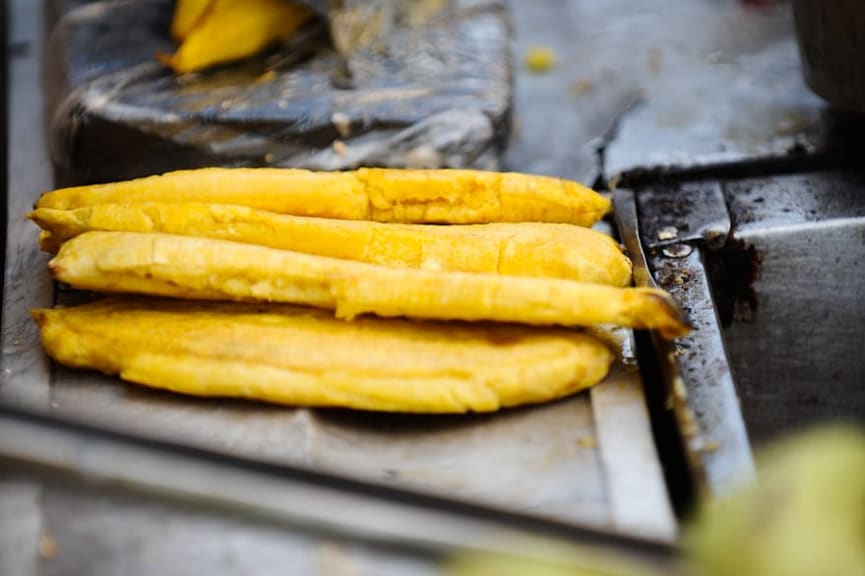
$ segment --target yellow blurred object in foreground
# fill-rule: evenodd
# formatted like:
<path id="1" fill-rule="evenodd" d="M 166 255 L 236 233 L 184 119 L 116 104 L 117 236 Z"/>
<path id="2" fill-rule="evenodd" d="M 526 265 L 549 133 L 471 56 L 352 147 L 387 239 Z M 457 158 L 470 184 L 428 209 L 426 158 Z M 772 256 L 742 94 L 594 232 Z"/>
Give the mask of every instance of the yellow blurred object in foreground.
<path id="1" fill-rule="evenodd" d="M 758 481 L 754 486 L 743 489 L 730 498 L 708 504 L 690 534 L 695 558 L 703 568 L 705 576 L 865 576 L 865 432 L 854 428 L 830 427 L 797 435 L 776 444 L 758 460 Z"/>
<path id="2" fill-rule="evenodd" d="M 161 61 L 178 73 L 188 73 L 251 56 L 278 42 L 287 40 L 312 16 L 309 10 L 288 0 L 178 0 L 171 30 L 172 36 L 182 41 L 174 55 L 160 57 Z"/>
<path id="3" fill-rule="evenodd" d="M 684 544 L 689 553 L 663 570 L 651 565 L 640 567 L 620 562 L 635 551 L 632 547 L 594 549 L 576 543 L 571 547 L 555 547 L 550 542 L 524 543 L 522 548 L 532 550 L 532 557 L 518 557 L 476 552 L 456 554 L 447 564 L 450 576 L 657 576 L 674 574 L 686 576 L 865 576 L 865 429 L 851 426 L 830 425 L 789 436 L 758 452 L 758 475 L 756 483 L 735 489 L 730 496 L 704 505 L 695 521 L 689 526 Z"/>
<path id="4" fill-rule="evenodd" d="M 434 226 L 411 224 L 390 224 L 285 215 L 240 206 L 196 203 L 144 203 L 140 204 L 101 204 L 68 210 L 41 208 L 27 215 L 44 229 L 40 242 L 44 250 L 56 252 L 63 242 L 90 230 L 138 232 L 157 232 L 228 240 L 375 264 L 440 271 L 487 272 L 507 275 L 553 277 L 619 286 L 629 285 L 631 278 L 631 263 L 611 237 L 591 229 L 564 224 L 517 223 L 453 226 Z"/>
<path id="5" fill-rule="evenodd" d="M 449 169 L 427 170 L 365 168 L 346 172 L 319 172 L 297 169 L 262 168 L 204 168 L 172 172 L 162 175 L 112 183 L 59 189 L 43 194 L 37 203 L 36 208 L 70 209 L 107 203 L 167 202 L 193 202 L 240 205 L 284 214 L 382 222 L 467 224 L 501 222 L 550 222 L 592 226 L 612 208 L 609 199 L 578 183 L 556 178 L 524 174 Z"/>
<path id="6" fill-rule="evenodd" d="M 163 234 L 91 231 L 78 236 L 64 244 L 49 266 L 56 278 L 76 288 L 106 292 L 122 292 L 199 299 L 281 302 L 335 309 L 337 317 L 350 319 L 368 312 L 383 317 L 400 316 L 427 319 L 514 322 L 537 325 L 592 326 L 608 324 L 656 330 L 667 338 L 680 337 L 689 331 L 681 311 L 665 291 L 645 288 L 623 288 L 558 279 L 505 276 L 490 274 L 430 271 L 368 264 L 227 241 Z"/>
<path id="7" fill-rule="evenodd" d="M 588 335 L 566 330 L 504 326 L 427 323 L 369 318 L 346 323 L 323 311 L 287 306 L 189 302 L 126 298 L 109 299 L 84 306 L 33 311 L 46 350 L 52 358 L 68 366 L 97 369 L 133 382 L 197 396 L 239 397 L 292 405 L 344 407 L 369 410 L 440 413 L 473 411 L 485 412 L 522 404 L 542 402 L 568 395 L 601 381 L 614 357 L 606 346 Z"/>

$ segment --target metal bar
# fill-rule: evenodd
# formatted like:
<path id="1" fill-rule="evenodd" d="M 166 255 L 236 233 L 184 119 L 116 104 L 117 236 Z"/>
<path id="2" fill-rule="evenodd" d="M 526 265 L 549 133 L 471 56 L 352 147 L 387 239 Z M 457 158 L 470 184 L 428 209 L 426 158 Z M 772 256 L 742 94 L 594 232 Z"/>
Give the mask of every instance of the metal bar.
<path id="1" fill-rule="evenodd" d="M 732 375 L 721 328 L 711 291 L 702 249 L 692 249 L 671 253 L 684 255 L 669 257 L 660 252 L 649 260 L 653 270 L 663 270 L 665 275 L 660 283 L 671 295 L 685 306 L 695 330 L 667 347 L 663 353 L 678 365 L 678 375 L 672 384 L 676 396 L 686 401 L 694 418 L 692 426 L 683 428 L 689 452 L 702 461 L 705 468 L 708 495 L 720 496 L 754 475 L 752 454 Z"/>
<path id="2" fill-rule="evenodd" d="M 0 407 L 0 463 L 57 475 L 122 488 L 188 504 L 196 504 L 313 533 L 336 536 L 432 554 L 446 554 L 468 551 L 542 559 L 544 547 L 536 546 L 539 541 L 586 553 L 588 558 L 604 552 L 643 565 L 671 569 L 674 563 L 675 547 L 658 542 L 615 535 L 553 521 L 375 485 L 307 470 L 230 457 L 218 453 L 133 437 L 41 415 Z"/>
<path id="3" fill-rule="evenodd" d="M 699 460 L 705 472 L 705 484 L 697 483 L 698 491 L 714 496 L 723 495 L 737 484 L 754 476 L 753 458 L 731 371 L 720 322 L 714 302 L 704 260 L 705 251 L 719 248 L 725 244 L 731 229 L 731 222 L 721 188 L 716 182 L 695 182 L 671 186 L 661 186 L 644 189 L 632 194 L 636 207 L 639 236 L 647 246 L 658 242 L 646 259 L 646 269 L 654 282 L 645 285 L 658 285 L 668 291 L 684 307 L 694 327 L 692 333 L 672 344 L 655 340 L 655 350 L 662 364 L 671 405 L 675 406 L 687 404 L 688 411 L 680 410 L 679 425 L 692 466 Z"/>
<path id="4" fill-rule="evenodd" d="M 649 349 L 648 354 L 642 354 L 644 372 L 650 371 L 645 358 L 652 358 L 662 381 L 661 401 L 655 406 L 654 427 L 656 442 L 675 442 L 676 446 L 659 446 L 660 451 L 666 464 L 669 489 L 687 493 L 673 495 L 680 500 L 690 500 L 696 493 L 705 494 L 708 490 L 705 467 L 701 451 L 695 450 L 692 444 L 696 428 L 694 416 L 689 406 L 681 372 L 672 343 L 650 334 L 637 334 L 636 343 L 644 342 Z M 657 288 L 657 284 L 650 271 L 640 238 L 636 198 L 634 191 L 627 189 L 616 189 L 613 194 L 613 201 L 615 218 L 620 237 L 633 264 L 634 281 L 637 286 Z M 672 425 L 663 419 L 658 409 L 668 411 L 672 419 Z M 675 476 L 681 472 L 683 464 L 689 477 L 686 481 Z M 679 511 L 684 512 L 693 502 L 679 502 Z M 651 378 L 645 378 L 647 387 L 655 385 Z M 646 390 L 651 403 L 653 390 Z"/>

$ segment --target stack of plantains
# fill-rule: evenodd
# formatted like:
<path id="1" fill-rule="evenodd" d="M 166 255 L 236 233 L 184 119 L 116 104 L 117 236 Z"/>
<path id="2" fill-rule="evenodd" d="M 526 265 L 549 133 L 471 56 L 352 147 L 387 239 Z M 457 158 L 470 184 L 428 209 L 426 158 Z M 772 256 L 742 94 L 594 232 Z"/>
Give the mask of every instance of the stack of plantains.
<path id="1" fill-rule="evenodd" d="M 479 412 L 555 399 L 596 384 L 605 377 L 614 356 L 603 340 L 578 327 L 622 326 L 654 329 L 671 339 L 688 331 L 680 311 L 663 291 L 630 287 L 631 263 L 612 239 L 589 228 L 609 211 L 609 200 L 574 182 L 524 174 L 450 170 L 361 169 L 353 172 L 314 172 L 290 169 L 232 169 L 208 168 L 115 183 L 60 189 L 44 194 L 29 217 L 42 228 L 41 248 L 58 253 L 48 265 L 55 278 L 77 289 L 122 294 L 78 307 L 34 311 L 46 351 L 67 366 L 97 369 L 132 382 L 199 396 L 243 397 L 285 404 L 412 412 Z"/>

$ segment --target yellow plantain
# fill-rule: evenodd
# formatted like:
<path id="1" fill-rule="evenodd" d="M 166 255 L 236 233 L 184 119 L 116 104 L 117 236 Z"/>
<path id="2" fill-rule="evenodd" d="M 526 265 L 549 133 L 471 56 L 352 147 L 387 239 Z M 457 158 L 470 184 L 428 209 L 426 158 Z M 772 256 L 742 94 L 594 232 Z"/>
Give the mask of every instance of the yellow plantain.
<path id="1" fill-rule="evenodd" d="M 385 317 L 401 316 L 432 319 L 485 320 L 543 325 L 588 326 L 606 324 L 655 329 L 667 337 L 678 337 L 689 331 L 681 312 L 664 291 L 641 288 L 623 288 L 558 279 L 505 276 L 479 273 L 443 272 L 388 267 L 219 240 L 163 234 L 89 231 L 65 243 L 49 265 L 54 277 L 77 288 L 110 292 L 127 292 L 199 299 L 253 300 L 294 303 L 334 309 L 338 317 L 349 319 L 366 312 Z"/>
<path id="2" fill-rule="evenodd" d="M 286 214 L 384 222 L 465 224 L 499 222 L 556 222 L 591 226 L 610 210 L 610 200 L 577 183 L 555 178 L 515 173 L 502 173 L 467 170 L 409 170 L 364 168 L 349 172 L 318 172 L 296 169 L 261 168 L 206 168 L 172 172 L 163 175 L 113 183 L 60 189 L 44 194 L 37 203 L 37 208 L 69 209 L 108 203 L 156 202 L 161 203 L 196 202 L 239 205 Z"/>
<path id="3" fill-rule="evenodd" d="M 288 0 L 214 0 L 208 3 L 195 2 L 187 8 L 178 5 L 171 33 L 182 37 L 182 42 L 173 55 L 160 55 L 160 60 L 178 73 L 188 73 L 251 56 L 281 40 L 288 40 L 311 16 L 311 11 Z"/>
<path id="4" fill-rule="evenodd" d="M 369 318 L 348 323 L 337 320 L 326 312 L 289 306 L 224 303 L 200 303 L 128 298 L 106 300 L 73 308 L 33 310 L 46 351 L 56 361 L 72 367 L 91 368 L 142 384 L 197 396 L 239 397 L 292 405 L 344 407 L 371 410 L 444 413 L 473 411 L 480 412 L 559 398 L 596 384 L 606 375 L 614 355 L 595 338 L 570 330 L 503 326 L 429 323 Z"/>
<path id="5" fill-rule="evenodd" d="M 140 204 L 101 204 L 68 210 L 40 208 L 27 215 L 46 231 L 39 239 L 44 250 L 56 252 L 62 242 L 90 230 L 141 232 L 157 232 L 222 239 L 300 252 L 377 264 L 433 270 L 498 273 L 507 275 L 557 277 L 580 281 L 623 286 L 630 284 L 632 264 L 610 237 L 591 229 L 564 224 L 514 223 L 450 226 L 395 224 L 290 216 L 240 206 L 193 203 L 144 203 Z"/>
<path id="6" fill-rule="evenodd" d="M 170 31 L 172 39 L 176 42 L 181 43 L 197 25 L 202 18 L 215 2 L 215 0 L 176 0 Z"/>

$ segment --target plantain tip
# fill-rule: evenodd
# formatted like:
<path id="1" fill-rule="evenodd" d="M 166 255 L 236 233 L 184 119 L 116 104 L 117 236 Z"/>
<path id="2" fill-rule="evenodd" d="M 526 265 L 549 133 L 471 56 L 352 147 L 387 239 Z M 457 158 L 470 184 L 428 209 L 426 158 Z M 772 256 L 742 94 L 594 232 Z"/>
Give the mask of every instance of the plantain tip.
<path id="1" fill-rule="evenodd" d="M 670 340 L 686 336 L 694 327 L 684 310 L 676 303 L 670 295 L 664 292 L 653 292 L 648 295 L 659 305 L 659 307 L 662 311 L 658 324 L 654 329 L 665 339 Z"/>
<path id="2" fill-rule="evenodd" d="M 47 320 L 47 316 L 50 311 L 49 309 L 39 308 L 30 309 L 30 316 L 40 328 L 42 327 Z"/>
<path id="3" fill-rule="evenodd" d="M 56 257 L 48 262 L 48 268 L 53 277 L 56 278 L 62 277 L 65 272 L 65 269 L 62 264 L 57 261 L 59 257 Z"/>

